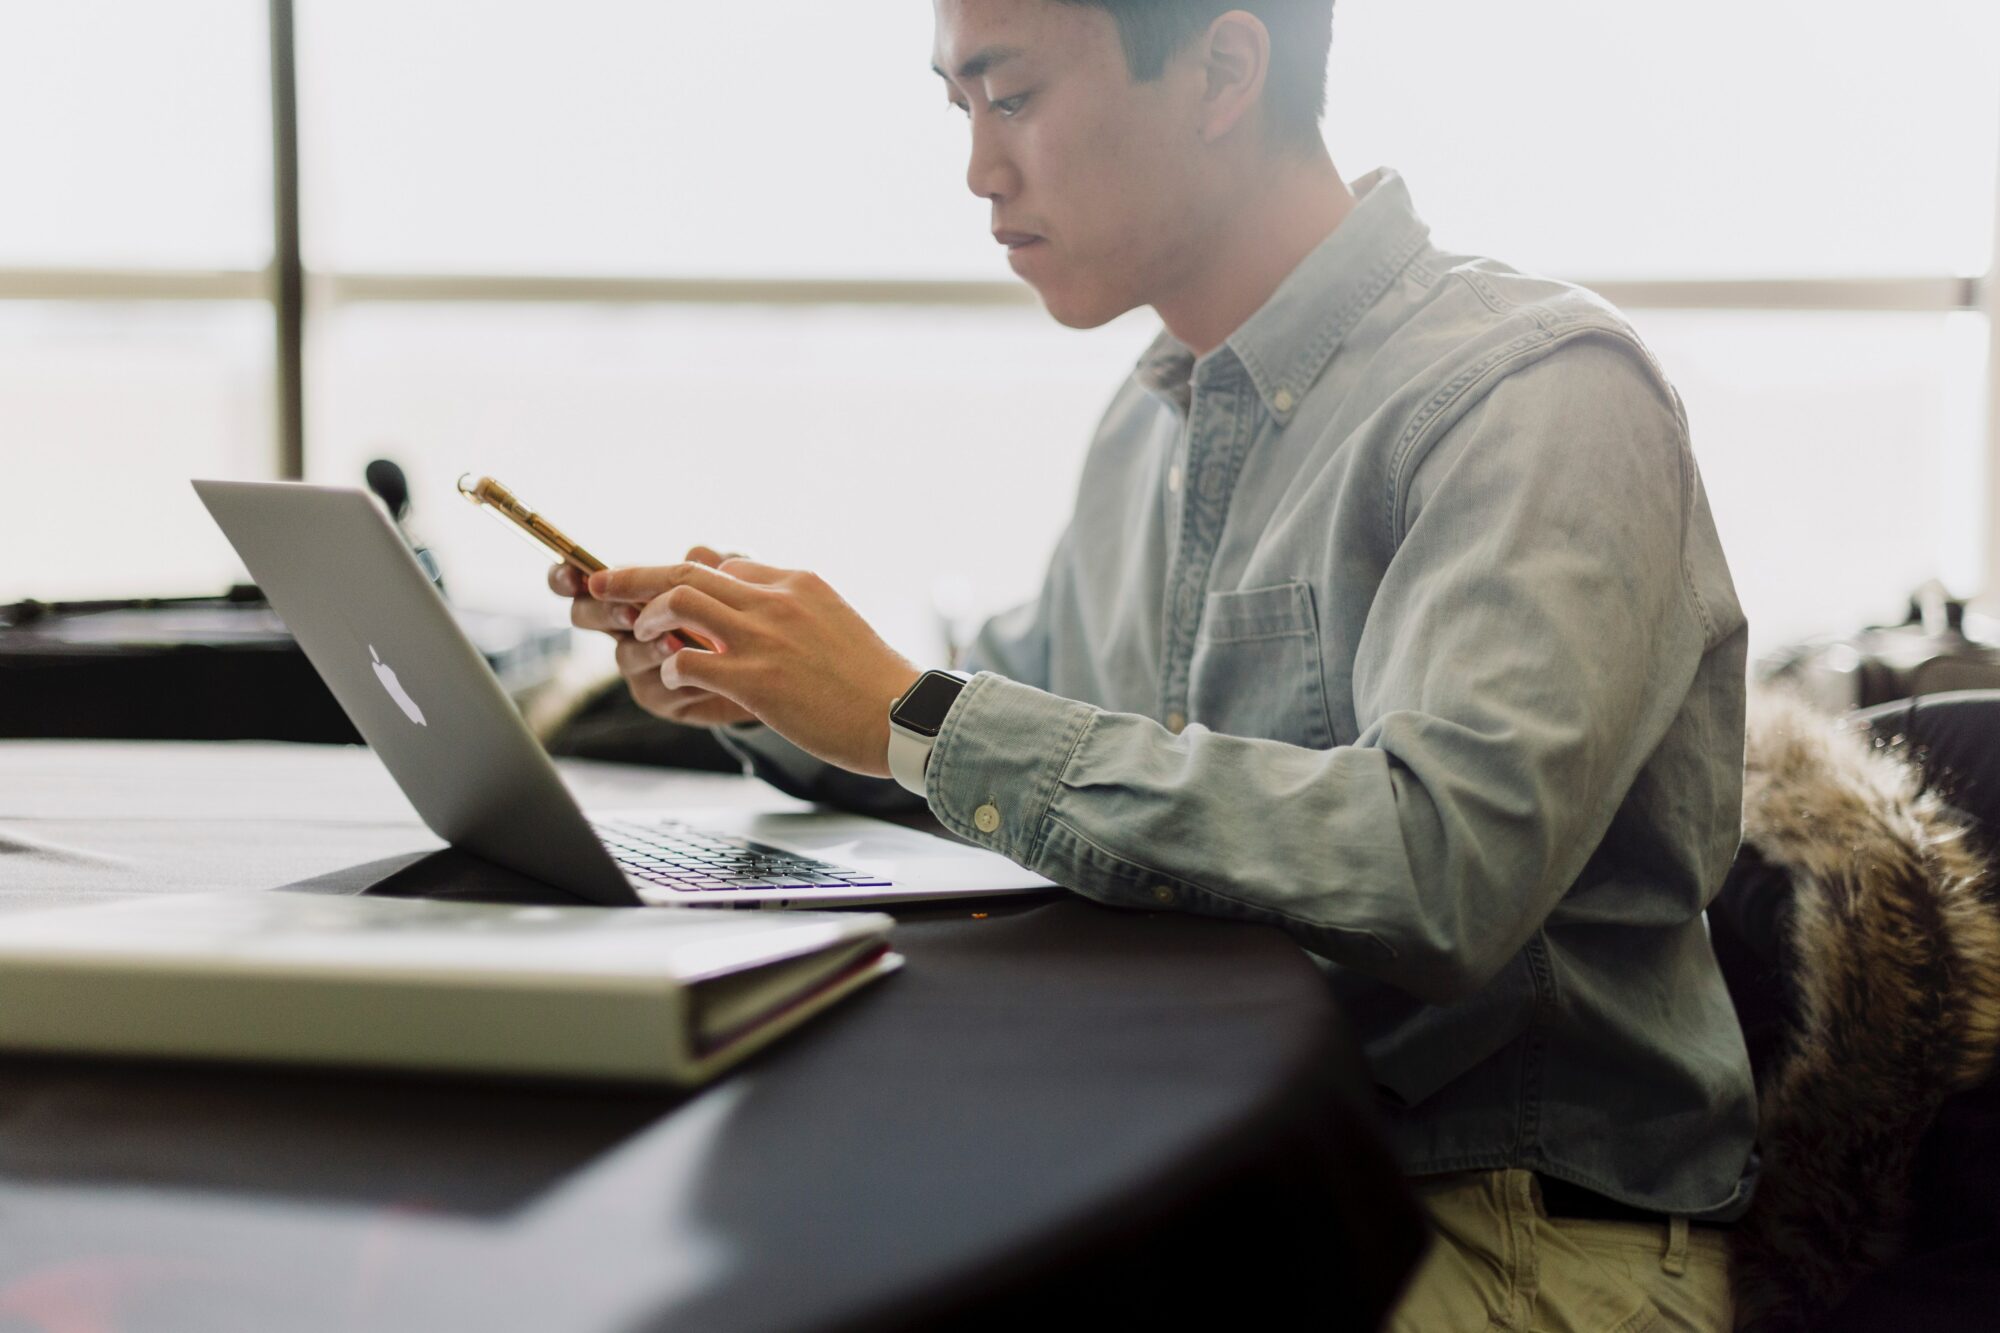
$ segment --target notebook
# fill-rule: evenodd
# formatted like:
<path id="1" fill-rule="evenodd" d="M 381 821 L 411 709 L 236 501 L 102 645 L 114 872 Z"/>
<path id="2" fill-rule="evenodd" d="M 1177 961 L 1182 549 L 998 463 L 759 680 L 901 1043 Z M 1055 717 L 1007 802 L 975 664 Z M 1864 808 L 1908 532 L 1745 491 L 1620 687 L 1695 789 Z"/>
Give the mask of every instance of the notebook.
<path id="1" fill-rule="evenodd" d="M 0 1049 L 72 1055 L 254 1062 L 691 1085 L 702 1082 L 903 963 L 887 944 L 891 918 L 875 913 L 607 912 L 595 907 L 528 906 L 275 892 L 161 896 L 0 916 Z"/>

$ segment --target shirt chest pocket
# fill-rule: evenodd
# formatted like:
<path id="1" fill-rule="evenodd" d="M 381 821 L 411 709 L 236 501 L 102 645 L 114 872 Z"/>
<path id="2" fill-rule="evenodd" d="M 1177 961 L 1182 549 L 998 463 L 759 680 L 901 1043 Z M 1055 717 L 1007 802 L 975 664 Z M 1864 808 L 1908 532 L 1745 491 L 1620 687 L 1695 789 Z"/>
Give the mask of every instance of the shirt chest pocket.
<path id="1" fill-rule="evenodd" d="M 1321 644 L 1312 591 L 1308 584 L 1294 581 L 1265 587 L 1209 593 L 1189 666 L 1189 720 L 1223 734 L 1276 740 L 1317 749 L 1331 748 L 1335 741 L 1323 681 Z"/>

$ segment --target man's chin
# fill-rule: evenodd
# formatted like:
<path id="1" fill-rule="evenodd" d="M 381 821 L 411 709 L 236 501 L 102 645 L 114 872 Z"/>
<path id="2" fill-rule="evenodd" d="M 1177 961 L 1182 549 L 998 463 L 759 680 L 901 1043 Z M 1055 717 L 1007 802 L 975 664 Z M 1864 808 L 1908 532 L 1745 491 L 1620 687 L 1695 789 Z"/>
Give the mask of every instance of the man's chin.
<path id="1" fill-rule="evenodd" d="M 1137 306 L 1135 302 L 1121 302 L 1111 298 L 1107 293 L 1083 293 L 1058 287 L 1046 287 L 1033 284 L 1045 309 L 1058 323 L 1073 329 L 1093 329 L 1108 323 Z"/>

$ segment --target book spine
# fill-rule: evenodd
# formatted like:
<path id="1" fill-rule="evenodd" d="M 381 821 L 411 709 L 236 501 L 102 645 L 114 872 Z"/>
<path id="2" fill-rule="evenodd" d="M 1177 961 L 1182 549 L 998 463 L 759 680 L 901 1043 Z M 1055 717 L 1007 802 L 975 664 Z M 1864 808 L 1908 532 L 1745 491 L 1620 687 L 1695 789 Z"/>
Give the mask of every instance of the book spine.
<path id="1" fill-rule="evenodd" d="M 665 982 L 569 989 L 523 986 L 518 979 L 455 978 L 448 984 L 379 975 L 184 973 L 172 969 L 17 959 L 0 960 L 0 1047 L 49 1053 L 152 1058 L 271 1062 L 631 1081 L 683 1083 L 696 1077 L 684 993 Z"/>

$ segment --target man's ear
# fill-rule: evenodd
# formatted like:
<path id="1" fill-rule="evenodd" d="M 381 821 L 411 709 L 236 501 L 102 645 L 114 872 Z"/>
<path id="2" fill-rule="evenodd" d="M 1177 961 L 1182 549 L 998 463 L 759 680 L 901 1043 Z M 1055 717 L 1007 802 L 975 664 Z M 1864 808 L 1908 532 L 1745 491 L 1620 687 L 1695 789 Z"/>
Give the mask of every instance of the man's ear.
<path id="1" fill-rule="evenodd" d="M 1235 130 L 1261 102 L 1270 63 L 1270 35 L 1263 22 L 1253 15 L 1234 9 L 1215 18 L 1197 49 L 1204 79 L 1204 89 L 1200 129 L 1204 143 L 1215 143 Z"/>

